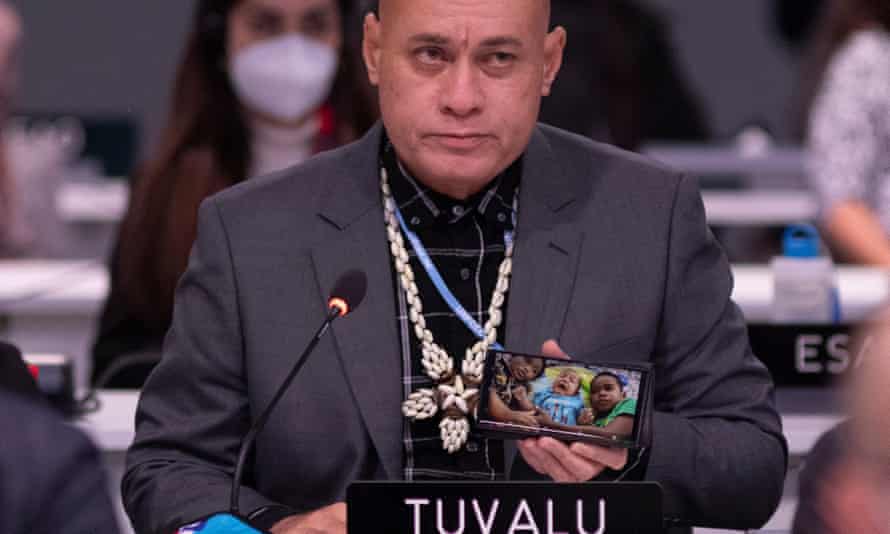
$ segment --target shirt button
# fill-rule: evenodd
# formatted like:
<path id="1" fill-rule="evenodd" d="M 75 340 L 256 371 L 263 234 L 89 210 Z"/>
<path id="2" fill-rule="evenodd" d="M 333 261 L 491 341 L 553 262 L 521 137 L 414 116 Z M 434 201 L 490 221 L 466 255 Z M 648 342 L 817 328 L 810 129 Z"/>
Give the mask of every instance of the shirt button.
<path id="1" fill-rule="evenodd" d="M 462 268 L 460 272 L 460 276 L 463 281 L 467 281 L 470 279 L 471 275 L 472 274 L 470 269 L 468 268 Z"/>
<path id="2" fill-rule="evenodd" d="M 459 217 L 465 214 L 465 209 L 464 207 L 459 205 L 455 205 L 452 209 L 452 213 L 456 216 Z"/>
<path id="3" fill-rule="evenodd" d="M 475 453 L 479 451 L 479 444 L 474 441 L 471 441 L 467 442 L 466 447 L 467 452 L 471 453 Z"/>
<path id="4" fill-rule="evenodd" d="M 502 223 L 506 221 L 507 217 L 505 213 L 502 212 L 497 214 L 497 220 Z"/>
<path id="5" fill-rule="evenodd" d="M 418 216 L 413 216 L 410 221 L 412 225 L 416 225 L 415 226 L 420 224 L 421 220 Z"/>

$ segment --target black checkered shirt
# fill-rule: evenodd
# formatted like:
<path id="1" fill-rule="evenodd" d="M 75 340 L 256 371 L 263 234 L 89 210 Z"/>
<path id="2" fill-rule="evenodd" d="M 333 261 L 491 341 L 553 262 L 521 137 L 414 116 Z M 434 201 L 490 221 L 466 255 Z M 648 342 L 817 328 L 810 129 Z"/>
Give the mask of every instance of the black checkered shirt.
<path id="1" fill-rule="evenodd" d="M 481 326 L 488 320 L 488 309 L 505 251 L 504 232 L 513 229 L 513 207 L 519 181 L 521 162 L 515 163 L 480 192 L 465 201 L 459 201 L 432 191 L 402 171 L 391 145 L 385 140 L 381 158 L 388 171 L 392 193 L 406 224 L 416 233 L 453 294 Z M 438 416 L 428 420 L 406 424 L 404 432 L 404 476 L 406 480 L 467 479 L 491 480 L 504 478 L 504 454 L 502 442 L 472 435 L 464 449 L 452 455 L 442 449 Z M 455 369 L 459 369 L 467 348 L 479 340 L 450 309 L 429 278 L 407 239 L 411 267 L 414 271 L 427 327 L 433 334 L 435 341 L 455 359 Z M 431 387 L 434 383 L 422 370 L 420 346 L 408 317 L 407 301 L 396 276 L 397 307 L 403 375 L 403 400 L 416 389 Z M 506 316 L 498 332 L 498 342 L 504 343 Z M 506 302 L 502 309 L 506 313 Z"/>

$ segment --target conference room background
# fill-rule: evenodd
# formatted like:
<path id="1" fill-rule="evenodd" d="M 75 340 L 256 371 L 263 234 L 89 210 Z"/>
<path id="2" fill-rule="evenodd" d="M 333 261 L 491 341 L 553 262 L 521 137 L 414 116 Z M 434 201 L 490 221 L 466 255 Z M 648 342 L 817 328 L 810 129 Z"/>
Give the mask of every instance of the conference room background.
<path id="1" fill-rule="evenodd" d="M 146 142 L 141 145 L 143 153 L 151 150 L 165 117 L 170 86 L 194 5 L 194 0 L 121 1 L 97 0 L 58 2 L 50 0 L 14 0 L 10 1 L 21 12 L 26 28 L 20 107 L 24 109 L 64 111 L 76 114 L 109 113 L 133 115 L 139 122 Z M 667 16 L 682 70 L 703 103 L 716 137 L 728 138 L 749 122 L 764 123 L 781 137 L 790 133 L 789 100 L 792 96 L 798 57 L 788 49 L 775 30 L 771 0 L 646 0 Z"/>
<path id="2" fill-rule="evenodd" d="M 700 178 L 709 224 L 730 258 L 735 285 L 733 299 L 744 312 L 753 351 L 768 367 L 777 386 L 777 406 L 789 446 L 790 463 L 780 506 L 762 532 L 789 533 L 801 499 L 800 472 L 822 435 L 836 428 L 847 416 L 846 379 L 871 356 L 882 355 L 881 324 L 873 316 L 890 302 L 890 276 L 884 266 L 860 267 L 837 253 L 822 270 L 809 270 L 808 279 L 824 285 L 824 318 L 811 318 L 792 308 L 803 320 L 776 321 L 776 301 L 798 274 L 793 266 L 783 271 L 771 260 L 797 244 L 784 230 L 792 223 L 820 223 L 819 198 L 807 176 L 805 148 L 799 136 L 803 77 L 807 62 L 807 45 L 789 43 L 776 18 L 777 0 L 637 0 L 662 18 L 677 70 L 706 121 L 708 133 L 704 140 L 687 141 L 647 139 L 636 150 Z M 168 114 L 176 70 L 180 64 L 197 0 L 8 0 L 22 20 L 20 80 L 10 115 L 53 120 L 69 116 L 86 121 L 110 121 L 112 137 L 125 130 L 102 162 L 99 154 L 67 184 L 61 182 L 46 206 L 53 206 L 57 237 L 51 257 L 5 257 L 0 245 L 0 341 L 11 341 L 27 354 L 63 354 L 73 361 L 73 384 L 82 389 L 90 383 L 93 345 L 109 285 L 108 263 L 128 201 L 130 179 L 156 154 Z M 77 423 L 101 449 L 117 519 L 124 534 L 133 532 L 119 500 L 125 452 L 133 437 L 132 420 L 137 401 L 136 390 L 103 390 L 93 399 L 100 410 Z M 834 253 L 825 234 L 816 246 L 821 254 Z M 726 530 L 695 528 L 695 534 L 725 534 Z M 856 433 L 845 427 L 843 440 Z M 886 437 L 874 437 L 874 443 L 887 443 Z M 890 390 L 876 386 L 874 396 Z M 580 46 L 569 33 L 569 46 Z"/>

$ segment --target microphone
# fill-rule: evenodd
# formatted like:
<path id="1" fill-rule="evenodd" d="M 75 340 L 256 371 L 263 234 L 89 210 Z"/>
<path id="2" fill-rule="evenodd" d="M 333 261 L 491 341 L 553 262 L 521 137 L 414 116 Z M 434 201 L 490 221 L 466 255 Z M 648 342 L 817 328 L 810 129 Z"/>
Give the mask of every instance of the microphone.
<path id="1" fill-rule="evenodd" d="M 328 314 L 321 326 L 306 348 L 300 356 L 270 402 L 253 424 L 243 440 L 239 452 L 232 484 L 230 496 L 230 514 L 236 517 L 240 517 L 239 504 L 239 493 L 247 457 L 258 435 L 262 431 L 272 412 L 304 364 L 308 356 L 328 330 L 333 321 L 350 313 L 356 309 L 364 299 L 367 288 L 367 278 L 364 272 L 357 270 L 350 270 L 339 277 L 332 290 L 328 302 Z"/>

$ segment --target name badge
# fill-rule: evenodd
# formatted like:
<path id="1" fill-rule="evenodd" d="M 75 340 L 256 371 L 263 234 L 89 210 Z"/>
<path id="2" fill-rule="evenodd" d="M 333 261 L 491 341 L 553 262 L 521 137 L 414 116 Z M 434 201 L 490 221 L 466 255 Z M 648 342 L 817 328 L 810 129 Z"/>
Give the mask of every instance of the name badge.
<path id="1" fill-rule="evenodd" d="M 385 532 L 412 534 L 592 534 L 657 533 L 663 531 L 662 499 L 661 487 L 654 483 L 601 483 L 563 484 L 540 482 L 359 482 L 350 486 L 347 493 L 348 513 L 348 529 L 350 533 Z"/>

